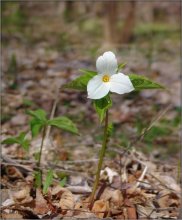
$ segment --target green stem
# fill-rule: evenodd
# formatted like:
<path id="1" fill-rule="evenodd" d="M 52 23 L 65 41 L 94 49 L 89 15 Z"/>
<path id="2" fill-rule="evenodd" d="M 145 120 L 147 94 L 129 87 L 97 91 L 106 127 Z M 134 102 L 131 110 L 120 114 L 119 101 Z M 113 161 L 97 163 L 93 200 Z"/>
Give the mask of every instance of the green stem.
<path id="1" fill-rule="evenodd" d="M 42 172 L 40 168 L 41 161 L 42 153 L 43 146 L 46 134 L 46 126 L 44 126 L 42 135 L 42 139 L 41 143 L 39 156 L 37 164 L 38 170 L 40 171 L 41 177 L 41 186 L 42 184 Z"/>
<path id="2" fill-rule="evenodd" d="M 108 130 L 107 132 L 108 128 L 108 109 L 106 112 L 105 120 L 104 131 L 104 135 L 102 145 L 101 151 L 100 152 L 98 165 L 97 169 L 96 176 L 94 184 L 92 193 L 90 199 L 90 209 L 92 208 L 95 196 L 96 191 L 98 186 L 100 177 L 100 173 L 102 166 L 103 160 L 105 153 L 106 150 L 108 137 L 107 138 Z"/>

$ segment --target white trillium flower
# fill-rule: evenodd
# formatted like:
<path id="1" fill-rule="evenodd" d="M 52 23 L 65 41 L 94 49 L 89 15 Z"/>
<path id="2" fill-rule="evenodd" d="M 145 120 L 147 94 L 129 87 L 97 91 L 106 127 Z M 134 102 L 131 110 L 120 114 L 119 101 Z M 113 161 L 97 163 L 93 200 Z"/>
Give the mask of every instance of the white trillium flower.
<path id="1" fill-rule="evenodd" d="M 114 53 L 110 52 L 105 52 L 103 55 L 98 58 L 96 62 L 96 66 L 98 73 L 99 74 L 95 76 L 90 80 L 89 81 L 87 85 L 88 98 L 93 99 L 100 99 L 107 95 L 110 92 L 114 92 L 120 94 L 128 93 L 134 90 L 134 88 L 130 79 L 128 76 L 122 73 L 117 73 L 118 66 L 117 64 L 117 60 L 114 54 Z"/>

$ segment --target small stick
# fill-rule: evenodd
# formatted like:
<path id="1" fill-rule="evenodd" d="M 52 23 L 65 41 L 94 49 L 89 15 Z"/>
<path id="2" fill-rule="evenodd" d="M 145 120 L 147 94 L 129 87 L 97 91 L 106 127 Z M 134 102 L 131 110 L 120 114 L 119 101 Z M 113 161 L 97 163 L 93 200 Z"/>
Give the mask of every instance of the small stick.
<path id="1" fill-rule="evenodd" d="M 143 172 L 138 180 L 137 184 L 136 182 L 136 187 L 138 187 L 143 179 L 144 179 L 146 173 L 148 168 L 148 166 L 145 166 L 144 170 L 143 171 Z"/>
<path id="2" fill-rule="evenodd" d="M 60 88 L 57 88 L 56 91 L 55 99 L 53 105 L 51 112 L 50 119 L 50 120 L 53 119 L 53 118 L 55 114 L 56 109 L 58 101 L 59 101 L 59 94 Z M 45 140 L 47 141 L 49 138 L 50 133 L 51 129 L 51 126 L 48 126 L 46 132 L 46 136 Z"/>
<path id="3" fill-rule="evenodd" d="M 137 140 L 141 141 L 142 139 L 146 134 L 154 125 L 154 124 L 162 118 L 167 112 L 170 108 L 171 106 L 171 104 L 169 104 L 163 111 L 159 112 L 159 114 L 152 120 L 154 121 L 151 121 L 150 125 L 145 129 L 144 130 L 139 137 L 138 136 L 134 142 L 135 144 L 135 141 L 139 141 Z"/>

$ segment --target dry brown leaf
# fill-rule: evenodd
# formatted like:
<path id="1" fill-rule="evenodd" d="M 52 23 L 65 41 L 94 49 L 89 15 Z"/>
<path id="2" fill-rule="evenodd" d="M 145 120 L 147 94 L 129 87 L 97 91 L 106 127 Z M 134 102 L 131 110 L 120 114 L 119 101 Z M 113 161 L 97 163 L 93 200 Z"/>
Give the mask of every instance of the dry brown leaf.
<path id="1" fill-rule="evenodd" d="M 127 209 L 128 219 L 132 219 L 133 220 L 137 219 L 136 208 L 134 207 L 127 207 Z"/>
<path id="2" fill-rule="evenodd" d="M 171 189 L 172 189 L 177 192 L 180 193 L 181 191 L 181 189 L 179 185 L 178 185 L 173 177 L 165 175 L 160 175 L 159 177 L 162 182 L 166 184 L 164 185 L 166 185 Z"/>
<path id="3" fill-rule="evenodd" d="M 86 218 L 97 217 L 92 213 L 91 213 L 87 206 L 88 206 L 88 204 L 80 202 L 77 202 L 74 208 L 76 211 L 74 211 L 73 215 L 77 217 L 75 218 Z"/>
<path id="4" fill-rule="evenodd" d="M 59 202 L 59 206 L 64 210 L 67 209 L 65 210 L 69 209 L 73 209 L 75 204 L 74 198 L 72 193 L 71 192 L 67 190 L 68 191 L 63 192 L 61 196 L 61 198 Z"/>
<path id="5" fill-rule="evenodd" d="M 40 214 L 41 215 L 46 214 L 49 210 L 49 208 L 47 202 L 44 198 L 40 189 L 36 189 L 36 193 L 35 206 L 34 211 L 36 214 Z"/>
<path id="6" fill-rule="evenodd" d="M 60 193 L 64 193 L 62 192 L 69 191 L 65 188 L 60 186 L 61 185 L 57 185 L 53 187 L 51 191 L 51 193 L 54 197 L 54 195 L 58 195 Z"/>
<path id="7" fill-rule="evenodd" d="M 2 219 L 23 219 L 23 216 L 18 213 L 7 213 L 3 212 L 2 215 Z"/>
<path id="8" fill-rule="evenodd" d="M 100 199 L 107 201 L 111 199 L 113 192 L 114 192 L 113 189 L 112 189 L 108 187 L 106 188 L 105 189 L 101 196 L 100 195 Z"/>
<path id="9" fill-rule="evenodd" d="M 131 183 L 135 182 L 137 180 L 136 176 L 135 176 L 131 174 L 129 175 L 128 176 L 128 182 Z"/>
<path id="10" fill-rule="evenodd" d="M 15 192 L 12 192 L 12 196 L 15 202 L 20 204 L 29 203 L 34 199 L 30 196 L 30 186 L 25 186 L 23 189 Z"/>
<path id="11" fill-rule="evenodd" d="M 126 193 L 130 195 L 131 195 L 134 194 L 132 195 L 140 194 L 141 193 L 141 189 L 139 188 L 134 187 L 136 186 L 131 186 L 130 188 L 126 189 Z"/>
<path id="12" fill-rule="evenodd" d="M 110 199 L 111 203 L 110 205 L 113 207 L 111 208 L 115 208 L 119 206 L 122 206 L 123 202 L 123 196 L 120 190 L 114 190 L 110 188 L 107 187 L 104 191 L 100 198 L 101 199 L 107 201 L 109 201 Z"/>
<path id="13" fill-rule="evenodd" d="M 92 190 L 89 186 L 87 182 L 88 181 L 85 181 L 81 184 L 83 185 L 77 185 L 73 186 L 75 185 L 71 186 L 71 185 L 67 187 L 66 188 L 72 192 L 75 193 L 81 193 L 79 194 L 87 193 L 91 193 L 92 191 Z"/>
<path id="14" fill-rule="evenodd" d="M 23 179 L 24 178 L 22 174 L 16 167 L 12 166 L 8 166 L 7 165 L 6 170 L 8 177 L 15 179 L 15 178 L 19 178 Z"/>
<path id="15" fill-rule="evenodd" d="M 160 193 L 160 198 L 157 200 L 159 205 L 161 208 L 170 207 L 179 207 L 180 203 L 179 198 L 176 194 L 168 190 L 162 190 Z"/>
<path id="16" fill-rule="evenodd" d="M 99 200 L 95 201 L 95 202 L 93 206 L 92 211 L 93 212 L 97 215 L 96 216 L 100 218 L 107 217 L 109 213 L 109 202 L 107 201 L 102 200 Z"/>
<path id="17" fill-rule="evenodd" d="M 111 200 L 112 203 L 116 206 L 122 206 L 123 202 L 124 201 L 123 196 L 120 190 L 115 190 L 112 195 Z"/>

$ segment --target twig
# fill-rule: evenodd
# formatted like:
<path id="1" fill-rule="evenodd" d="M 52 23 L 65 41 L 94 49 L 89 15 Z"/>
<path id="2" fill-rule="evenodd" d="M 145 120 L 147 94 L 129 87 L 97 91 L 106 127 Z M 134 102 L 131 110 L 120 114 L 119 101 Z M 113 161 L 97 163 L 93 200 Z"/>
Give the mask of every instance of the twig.
<path id="1" fill-rule="evenodd" d="M 55 170 L 61 171 L 72 174 L 76 175 L 80 175 L 85 177 L 86 178 L 90 181 L 93 181 L 93 179 L 89 177 L 87 177 L 87 175 L 85 173 L 76 171 L 74 170 L 63 169 L 61 166 L 50 163 L 49 162 L 47 166 L 40 166 L 40 168 L 41 170 L 46 169 L 52 167 L 52 168 L 56 168 Z M 35 171 L 31 168 L 24 165 L 18 163 L 14 160 L 3 155 L 2 158 L 4 161 L 1 162 L 2 164 L 7 165 L 18 167 L 24 168 L 26 170 L 30 172 L 31 172 Z M 38 165 L 37 167 L 34 163 L 33 167 L 34 169 L 38 169 Z M 7 162 L 4 162 L 5 161 Z"/>
<path id="2" fill-rule="evenodd" d="M 19 167 L 25 169 L 27 171 L 31 172 L 34 170 L 24 165 L 14 163 L 2 162 L 0 163 L 5 165 Z"/>
<path id="3" fill-rule="evenodd" d="M 146 134 L 154 125 L 157 121 L 158 121 L 165 115 L 172 105 L 170 103 L 165 109 L 158 113 L 158 115 L 153 119 L 148 127 L 144 129 L 144 130 L 139 137 L 136 138 L 137 140 L 134 140 L 134 144 L 135 142 L 136 141 L 141 141 L 142 139 Z"/>
<path id="4" fill-rule="evenodd" d="M 148 166 L 146 165 L 142 174 L 138 180 L 137 184 L 136 182 L 136 186 L 137 188 L 140 184 L 140 180 L 141 182 L 143 180 L 148 168 Z"/>
<path id="5" fill-rule="evenodd" d="M 30 168 L 25 165 L 20 164 L 18 163 L 14 160 L 4 155 L 2 155 L 2 159 L 5 161 L 1 161 L 2 164 L 7 165 L 18 167 L 24 168 L 26 171 L 32 172 L 34 170 Z"/>
<path id="6" fill-rule="evenodd" d="M 100 159 L 96 158 L 94 159 L 93 157 L 93 159 L 81 160 L 76 160 L 70 161 L 72 160 L 64 161 L 59 161 L 59 163 L 70 164 L 75 164 L 90 163 L 94 163 L 98 161 Z M 111 159 L 107 158 L 106 157 L 105 161 L 113 161 Z"/>
<path id="7" fill-rule="evenodd" d="M 59 101 L 59 94 L 60 88 L 57 88 L 56 91 L 55 99 L 53 105 L 50 117 L 50 120 L 53 119 L 53 118 L 55 114 L 56 109 L 58 101 Z M 46 141 L 49 140 L 50 130 L 51 132 L 51 126 L 48 126 L 46 132 L 46 138 L 45 139 Z"/>

